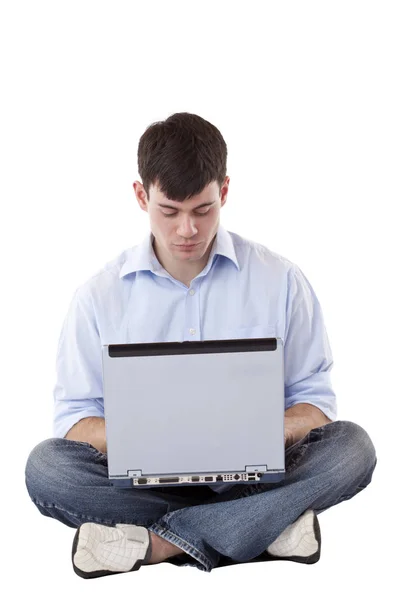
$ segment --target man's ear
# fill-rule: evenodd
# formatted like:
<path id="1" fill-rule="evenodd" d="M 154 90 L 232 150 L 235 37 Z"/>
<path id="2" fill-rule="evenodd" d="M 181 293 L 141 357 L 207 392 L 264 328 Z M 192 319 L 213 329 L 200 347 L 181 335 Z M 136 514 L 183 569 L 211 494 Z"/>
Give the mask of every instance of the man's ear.
<path id="1" fill-rule="evenodd" d="M 230 179 L 229 176 L 226 176 L 224 183 L 221 189 L 221 209 L 223 205 L 224 206 L 227 200 Z"/>
<path id="2" fill-rule="evenodd" d="M 147 195 L 143 186 L 140 182 L 136 181 L 133 184 L 134 192 L 140 208 L 146 212 L 148 212 L 148 202 Z"/>

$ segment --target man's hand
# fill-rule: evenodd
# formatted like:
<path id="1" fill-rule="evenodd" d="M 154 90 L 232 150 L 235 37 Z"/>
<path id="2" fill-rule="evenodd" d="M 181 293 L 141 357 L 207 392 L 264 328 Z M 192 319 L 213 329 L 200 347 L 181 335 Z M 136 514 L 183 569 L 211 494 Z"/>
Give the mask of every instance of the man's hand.
<path id="1" fill-rule="evenodd" d="M 331 422 L 321 410 L 314 406 L 306 403 L 299 403 L 285 411 L 284 423 L 285 439 L 285 449 L 292 445 L 307 435 L 310 430 L 322 426 Z"/>

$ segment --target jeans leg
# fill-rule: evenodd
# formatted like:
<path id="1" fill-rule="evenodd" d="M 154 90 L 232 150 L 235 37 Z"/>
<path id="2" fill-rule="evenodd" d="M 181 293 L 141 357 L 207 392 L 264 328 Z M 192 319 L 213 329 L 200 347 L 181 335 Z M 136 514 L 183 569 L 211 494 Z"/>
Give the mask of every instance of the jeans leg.
<path id="1" fill-rule="evenodd" d="M 112 485 L 108 478 L 107 455 L 100 452 L 88 443 L 69 440 L 62 438 L 50 438 L 39 443 L 30 453 L 25 468 L 25 480 L 29 495 L 38 509 L 43 515 L 54 518 L 75 529 L 85 522 L 95 522 L 107 525 L 114 525 L 118 523 L 128 523 L 147 527 L 165 514 L 189 506 L 194 506 L 218 494 L 206 486 L 201 486 L 194 491 L 193 486 L 186 486 L 171 488 L 164 486 L 154 489 L 119 488 Z"/>
<path id="2" fill-rule="evenodd" d="M 172 557 L 168 561 L 179 566 L 194 566 L 208 572 L 228 557 L 228 564 L 247 562 L 254 560 L 267 560 L 265 550 L 283 531 L 308 509 L 313 509 L 318 513 L 354 496 L 369 484 L 377 462 L 375 448 L 367 432 L 361 426 L 349 421 L 336 421 L 310 431 L 305 437 L 285 451 L 286 475 L 284 480 L 276 483 L 239 485 L 213 497 L 197 506 L 184 508 L 164 515 L 148 529 L 182 548 L 199 562 L 193 565 L 187 562 L 187 557 Z"/>

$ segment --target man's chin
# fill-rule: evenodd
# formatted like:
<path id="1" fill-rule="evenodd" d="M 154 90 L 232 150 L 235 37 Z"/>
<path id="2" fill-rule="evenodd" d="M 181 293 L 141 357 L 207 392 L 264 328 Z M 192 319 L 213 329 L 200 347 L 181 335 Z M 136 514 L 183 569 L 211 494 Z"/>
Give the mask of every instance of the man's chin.
<path id="1" fill-rule="evenodd" d="M 188 252 L 184 252 L 177 250 L 174 254 L 175 258 L 179 258 L 182 260 L 191 260 L 195 259 L 197 260 L 202 256 L 201 252 L 197 251 Z"/>

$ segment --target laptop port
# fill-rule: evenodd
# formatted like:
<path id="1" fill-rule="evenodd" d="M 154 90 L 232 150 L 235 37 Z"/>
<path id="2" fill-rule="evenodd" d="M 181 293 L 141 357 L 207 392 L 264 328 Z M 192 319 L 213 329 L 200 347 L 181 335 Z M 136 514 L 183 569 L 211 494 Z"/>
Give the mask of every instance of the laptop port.
<path id="1" fill-rule="evenodd" d="M 248 481 L 252 481 L 250 480 L 254 481 L 257 479 L 254 477 L 248 477 Z"/>
<path id="2" fill-rule="evenodd" d="M 211 476 L 205 476 L 205 481 L 213 481 L 213 477 Z"/>
<path id="3" fill-rule="evenodd" d="M 147 478 L 139 478 L 138 480 L 138 484 L 143 484 L 147 483 Z"/>
<path id="4" fill-rule="evenodd" d="M 255 477 L 256 474 L 254 473 L 248 473 L 249 476 L 254 477 Z"/>
<path id="5" fill-rule="evenodd" d="M 216 481 L 223 481 L 223 477 L 220 475 L 219 475 L 216 477 Z"/>
<path id="6" fill-rule="evenodd" d="M 200 478 L 199 476 L 192 476 L 192 479 L 190 479 L 194 482 L 197 482 L 201 479 Z"/>
<path id="7" fill-rule="evenodd" d="M 159 482 L 162 483 L 178 483 L 179 481 L 179 477 L 168 477 L 166 478 L 159 478 Z"/>

